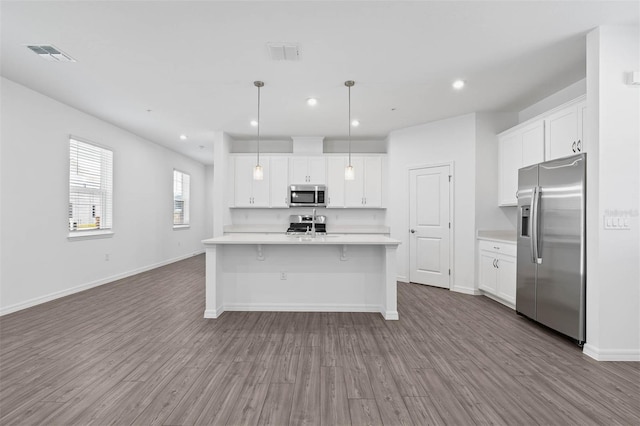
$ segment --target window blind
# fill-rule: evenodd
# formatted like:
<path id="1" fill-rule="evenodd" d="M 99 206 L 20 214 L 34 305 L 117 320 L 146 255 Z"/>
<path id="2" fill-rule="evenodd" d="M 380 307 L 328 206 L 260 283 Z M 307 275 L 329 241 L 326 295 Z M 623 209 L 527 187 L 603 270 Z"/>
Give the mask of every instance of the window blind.
<path id="1" fill-rule="evenodd" d="M 173 198 L 173 225 L 189 225 L 190 195 L 190 175 L 174 169 L 173 190 L 174 197 Z"/>
<path id="2" fill-rule="evenodd" d="M 90 230 L 112 229 L 112 209 L 113 151 L 89 143 L 70 138 L 69 208 L 68 214 L 69 218 L 69 231 L 74 232 L 80 232 Z"/>

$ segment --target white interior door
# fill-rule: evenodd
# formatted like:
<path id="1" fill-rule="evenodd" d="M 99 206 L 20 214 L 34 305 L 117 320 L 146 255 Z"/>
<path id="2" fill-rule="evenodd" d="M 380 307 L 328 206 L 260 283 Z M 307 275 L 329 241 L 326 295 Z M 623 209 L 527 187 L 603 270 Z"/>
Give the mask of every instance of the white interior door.
<path id="1" fill-rule="evenodd" d="M 410 170 L 410 281 L 417 283 L 446 288 L 450 288 L 450 169 L 448 165 Z"/>

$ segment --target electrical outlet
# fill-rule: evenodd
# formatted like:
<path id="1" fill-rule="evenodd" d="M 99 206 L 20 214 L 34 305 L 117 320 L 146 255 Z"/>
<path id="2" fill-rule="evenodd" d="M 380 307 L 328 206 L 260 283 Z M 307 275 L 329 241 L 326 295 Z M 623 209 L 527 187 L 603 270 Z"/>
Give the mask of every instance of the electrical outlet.
<path id="1" fill-rule="evenodd" d="M 287 273 L 285 272 L 281 272 L 280 275 L 280 279 L 283 280 L 287 280 Z"/>

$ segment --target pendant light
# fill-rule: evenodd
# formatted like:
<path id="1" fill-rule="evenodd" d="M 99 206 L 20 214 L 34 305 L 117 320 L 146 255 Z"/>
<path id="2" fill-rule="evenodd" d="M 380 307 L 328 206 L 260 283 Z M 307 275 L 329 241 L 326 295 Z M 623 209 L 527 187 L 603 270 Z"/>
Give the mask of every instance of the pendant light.
<path id="1" fill-rule="evenodd" d="M 264 86 L 264 82 L 260 81 L 254 81 L 254 86 L 256 86 L 258 90 L 257 103 L 257 156 L 257 162 L 254 168 L 253 173 L 253 180 L 263 180 L 263 169 L 260 163 L 260 89 Z"/>
<path id="2" fill-rule="evenodd" d="M 351 163 L 351 102 L 351 87 L 354 86 L 355 82 L 351 80 L 349 80 L 344 83 L 348 88 L 349 97 L 348 100 L 348 146 L 349 152 L 348 161 L 348 165 L 345 169 L 345 180 L 355 180 L 355 174 L 354 169 Z"/>

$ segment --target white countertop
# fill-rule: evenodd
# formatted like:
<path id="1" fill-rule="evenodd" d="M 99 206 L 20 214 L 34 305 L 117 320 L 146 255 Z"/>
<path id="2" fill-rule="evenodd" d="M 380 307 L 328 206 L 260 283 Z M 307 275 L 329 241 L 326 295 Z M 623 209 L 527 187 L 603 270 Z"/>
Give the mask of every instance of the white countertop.
<path id="1" fill-rule="evenodd" d="M 517 239 L 516 230 L 477 230 L 477 239 L 482 240 L 495 241 L 509 243 L 516 243 Z"/>
<path id="2" fill-rule="evenodd" d="M 307 236 L 289 236 L 282 234 L 242 233 L 231 234 L 205 240 L 201 241 L 206 245 L 222 245 L 245 244 L 300 245 L 391 245 L 398 246 L 400 241 L 382 235 L 372 234 L 329 235 L 323 236 L 318 236 L 314 239 Z"/>

